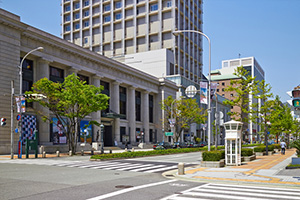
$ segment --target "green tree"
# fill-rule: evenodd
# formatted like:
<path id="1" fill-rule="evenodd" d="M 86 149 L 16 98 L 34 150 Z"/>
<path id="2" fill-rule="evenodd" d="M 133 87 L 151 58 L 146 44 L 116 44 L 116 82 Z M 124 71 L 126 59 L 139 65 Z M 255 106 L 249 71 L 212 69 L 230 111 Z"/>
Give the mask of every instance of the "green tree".
<path id="1" fill-rule="evenodd" d="M 32 91 L 25 93 L 29 95 L 32 94 L 41 94 L 47 97 L 44 99 L 34 99 L 28 100 L 38 102 L 42 106 L 48 108 L 52 115 L 62 122 L 64 130 L 65 130 L 69 147 L 73 154 L 76 152 L 77 141 L 79 133 L 78 127 L 81 120 L 91 113 L 97 111 L 107 109 L 109 97 L 101 93 L 103 86 L 97 87 L 93 85 L 88 85 L 85 81 L 81 81 L 74 73 L 65 78 L 64 83 L 56 83 L 51 81 L 46 78 L 41 79 L 33 84 Z M 40 115 L 42 115 L 44 121 L 50 121 L 52 124 L 51 117 L 43 113 L 39 112 Z M 92 121 L 88 124 L 100 125 L 99 122 Z"/>
<path id="2" fill-rule="evenodd" d="M 266 150 L 267 156 L 268 154 L 268 127 L 270 123 L 270 115 L 272 111 L 271 103 L 268 99 L 274 96 L 271 92 L 271 87 L 270 85 L 265 83 L 265 80 L 263 80 L 258 83 L 257 87 L 253 89 L 253 96 L 259 103 L 255 103 L 251 106 L 254 107 L 258 107 L 258 109 L 252 109 L 250 110 L 252 121 L 256 121 L 259 126 L 262 127 L 263 132 L 265 140 Z M 257 122 L 257 121 L 260 117 L 261 119 L 262 120 Z"/>
<path id="3" fill-rule="evenodd" d="M 255 77 L 252 77 L 247 70 L 242 67 L 244 66 L 241 66 L 236 68 L 233 74 L 238 77 L 236 78 L 238 79 L 232 79 L 229 86 L 225 88 L 225 91 L 235 92 L 234 99 L 232 100 L 225 100 L 224 103 L 225 105 L 229 105 L 233 107 L 235 106 L 239 109 L 238 111 L 234 111 L 227 113 L 227 114 L 231 116 L 232 119 L 243 122 L 243 129 L 245 129 L 249 121 L 249 113 L 251 112 L 249 108 L 250 98 L 249 100 L 249 95 L 253 90 L 255 88 L 258 81 L 255 81 Z"/>
<path id="4" fill-rule="evenodd" d="M 181 132 L 189 128 L 192 123 L 198 123 L 196 124 L 204 123 L 206 114 L 201 114 L 203 109 L 199 108 L 199 106 L 196 101 L 196 99 L 173 99 L 170 95 L 168 98 L 164 100 L 162 104 L 162 109 L 167 112 L 165 112 L 164 120 L 163 121 L 165 122 L 164 127 L 170 127 L 169 120 L 170 119 L 174 118 L 175 119 L 174 132 L 173 138 L 175 142 L 179 141 L 180 135 Z"/>

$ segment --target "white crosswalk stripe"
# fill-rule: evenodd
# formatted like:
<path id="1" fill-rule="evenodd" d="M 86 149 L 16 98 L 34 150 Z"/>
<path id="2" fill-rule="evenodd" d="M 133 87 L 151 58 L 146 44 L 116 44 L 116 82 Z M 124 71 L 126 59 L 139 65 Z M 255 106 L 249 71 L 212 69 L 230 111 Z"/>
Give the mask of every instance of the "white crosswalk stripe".
<path id="1" fill-rule="evenodd" d="M 131 160 L 127 162 L 113 161 L 99 161 L 101 162 L 93 161 L 81 161 L 59 160 L 55 160 L 49 159 L 45 160 L 39 159 L 19 159 L 17 160 L 1 160 L 0 163 L 28 164 L 43 165 L 60 167 L 79 168 L 99 169 L 106 170 L 130 171 L 134 172 L 151 173 L 157 173 L 177 168 L 177 164 L 175 163 L 159 163 L 139 162 L 135 162 Z"/>
<path id="2" fill-rule="evenodd" d="M 212 184 L 211 184 L 205 184 L 200 186 L 183 191 L 178 194 L 171 195 L 160 200 L 181 200 L 185 199 L 185 200 L 208 199 L 212 200 L 215 199 L 222 199 L 243 200 L 267 200 L 265 199 L 271 200 L 294 199 L 300 199 L 300 190 L 295 189 L 279 188 L 264 187 L 237 185 Z"/>

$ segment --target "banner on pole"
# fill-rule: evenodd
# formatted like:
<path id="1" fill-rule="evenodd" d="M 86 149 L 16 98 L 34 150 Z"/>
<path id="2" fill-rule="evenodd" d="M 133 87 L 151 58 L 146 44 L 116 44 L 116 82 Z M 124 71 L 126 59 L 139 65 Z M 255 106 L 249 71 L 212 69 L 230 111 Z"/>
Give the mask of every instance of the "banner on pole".
<path id="1" fill-rule="evenodd" d="M 207 104 L 207 82 L 200 82 L 200 102 L 203 104 Z"/>

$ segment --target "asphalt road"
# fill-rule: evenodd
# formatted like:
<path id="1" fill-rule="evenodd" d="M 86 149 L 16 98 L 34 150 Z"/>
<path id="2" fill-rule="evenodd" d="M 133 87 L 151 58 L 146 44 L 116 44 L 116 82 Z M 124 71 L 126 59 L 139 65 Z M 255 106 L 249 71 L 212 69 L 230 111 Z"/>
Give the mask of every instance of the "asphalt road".
<path id="1" fill-rule="evenodd" d="M 27 199 L 34 200 L 66 199 L 79 200 L 97 197 L 96 199 L 126 199 L 135 200 L 145 199 L 149 200 L 160 199 L 167 196 L 178 193 L 191 187 L 199 186 L 201 183 L 187 182 L 167 179 L 159 173 L 147 173 L 126 171 L 108 170 L 87 168 L 69 167 L 61 167 L 42 164 L 43 159 L 25 160 L 29 162 L 34 162 L 34 164 L 17 164 L 18 160 L 12 161 L 9 163 L 0 163 L 0 196 L 2 200 L 11 199 L 16 199 L 23 200 Z M 87 160 L 89 157 L 73 157 L 71 158 L 64 158 L 46 159 L 54 162 L 59 159 L 66 161 L 73 161 L 77 160 L 81 162 Z M 37 161 L 42 162 L 39 166 Z M 163 156 L 159 158 L 163 160 Z"/>

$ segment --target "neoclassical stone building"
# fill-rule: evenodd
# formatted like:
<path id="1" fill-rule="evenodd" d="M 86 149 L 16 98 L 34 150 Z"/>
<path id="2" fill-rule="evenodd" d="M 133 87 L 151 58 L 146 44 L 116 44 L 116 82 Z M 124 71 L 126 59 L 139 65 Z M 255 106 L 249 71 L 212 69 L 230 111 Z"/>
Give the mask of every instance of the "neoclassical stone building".
<path id="1" fill-rule="evenodd" d="M 0 128 L 0 153 L 9 153 L 11 144 L 11 134 L 17 126 L 16 119 L 11 127 L 11 81 L 14 80 L 15 90 L 15 94 L 20 94 L 19 87 L 20 79 L 18 67 L 22 58 L 29 52 L 38 47 L 43 47 L 44 51 L 35 51 L 28 55 L 24 61 L 22 68 L 23 70 L 22 93 L 30 89 L 31 85 L 38 80 L 45 77 L 53 81 L 63 81 L 66 76 L 73 73 L 77 74 L 80 78 L 96 86 L 104 86 L 104 93 L 110 96 L 109 108 L 105 111 L 94 113 L 87 117 L 82 121 L 96 120 L 104 124 L 104 142 L 105 146 L 112 146 L 116 140 L 119 146 L 126 138 L 134 145 L 140 142 L 142 131 L 144 134 L 145 143 L 149 143 L 163 140 L 161 117 L 163 113 L 160 107 L 160 102 L 169 95 L 176 96 L 177 89 L 176 84 L 164 78 L 158 78 L 96 53 L 23 23 L 20 21 L 20 17 L 1 9 L 0 10 L 0 113 L 0 117 L 8 118 L 6 126 Z M 39 145 L 56 145 L 57 148 L 65 146 L 65 138 L 57 136 L 58 123 L 54 125 L 42 121 L 40 116 L 35 114 L 34 110 L 37 109 L 52 117 L 48 110 L 41 107 L 37 104 L 26 104 L 26 112 L 22 113 L 23 117 L 23 125 L 22 139 L 33 133 L 33 129 L 39 130 Z M 99 127 L 91 127 L 90 140 L 95 141 Z M 13 133 L 15 150 L 16 152 L 19 137 L 17 133 Z M 18 113 L 15 105 L 14 107 L 14 120 Z"/>

